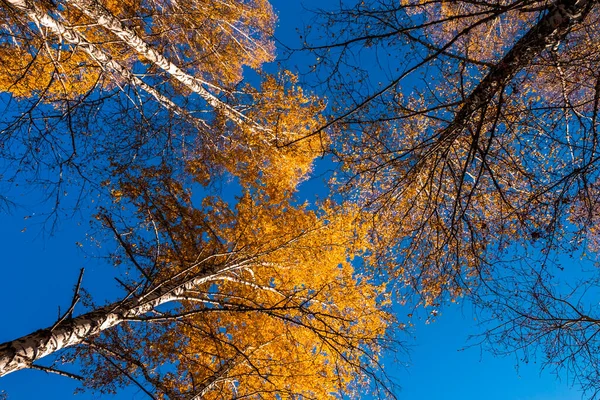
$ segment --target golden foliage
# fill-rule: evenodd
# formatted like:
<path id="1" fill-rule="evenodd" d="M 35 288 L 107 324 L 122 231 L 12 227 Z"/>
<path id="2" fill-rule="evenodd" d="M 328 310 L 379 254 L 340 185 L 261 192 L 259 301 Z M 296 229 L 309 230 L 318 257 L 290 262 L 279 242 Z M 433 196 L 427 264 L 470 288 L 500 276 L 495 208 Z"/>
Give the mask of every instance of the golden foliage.
<path id="1" fill-rule="evenodd" d="M 73 93 L 82 94 L 86 93 L 93 89 L 99 82 L 101 71 L 100 67 L 90 63 L 87 57 L 79 51 L 75 53 L 67 49 L 54 49 L 39 42 L 29 52 L 21 47 L 15 47 L 4 44 L 0 46 L 0 91 L 12 93 L 15 97 L 24 97 L 39 96 L 48 99 L 60 99 L 66 96 L 72 96 Z"/>
<path id="2" fill-rule="evenodd" d="M 568 2 L 523 4 L 509 0 L 491 3 L 452 1 L 415 1 L 366 1 L 325 17 L 329 27 L 341 28 L 339 38 L 328 31 L 340 52 L 320 53 L 327 60 L 322 66 L 332 66 L 329 88 L 342 81 L 340 93 L 351 93 L 359 99 L 345 103 L 342 95 L 337 105 L 340 116 L 332 142 L 343 166 L 336 176 L 335 188 L 362 206 L 374 249 L 368 260 L 401 283 L 402 292 L 417 293 L 419 303 L 432 306 L 487 285 L 507 258 L 529 257 L 531 248 L 540 246 L 547 253 L 563 245 L 568 252 L 581 240 L 583 231 L 594 233 L 592 218 L 581 218 L 596 209 L 598 175 L 596 171 L 598 144 L 595 133 L 600 89 L 597 23 L 600 14 L 595 3 L 577 2 L 578 11 L 567 15 L 560 10 L 574 5 Z M 377 73 L 354 64 L 350 54 L 360 55 L 359 47 L 366 53 L 371 50 L 382 58 L 381 76 L 392 76 L 374 88 L 364 90 L 360 78 Z M 346 63 L 355 68 L 356 76 L 342 77 L 335 68 Z M 388 63 L 397 67 L 396 72 L 387 70 Z M 354 92 L 348 85 L 358 82 Z"/>
<path id="3" fill-rule="evenodd" d="M 189 341 L 180 358 L 180 374 L 189 372 L 195 382 L 205 382 L 227 360 L 232 360 L 226 379 L 220 380 L 205 397 L 214 399 L 233 396 L 257 398 L 272 398 L 300 396 L 312 398 L 334 398 L 354 384 L 363 380 L 361 368 L 378 359 L 378 342 L 384 335 L 390 316 L 379 309 L 378 299 L 382 290 L 353 275 L 346 248 L 350 242 L 345 221 L 319 221 L 313 213 L 289 208 L 279 214 L 253 204 L 249 198 L 238 204 L 238 220 L 235 227 L 228 229 L 227 236 L 233 235 L 239 247 L 256 251 L 260 254 L 251 264 L 229 279 L 213 284 L 214 298 L 228 299 L 232 304 L 221 313 L 210 313 L 208 322 L 202 312 L 181 328 Z M 185 360 L 191 358 L 202 367 L 187 371 Z"/>
<path id="4" fill-rule="evenodd" d="M 385 309 L 385 288 L 355 273 L 353 258 L 366 252 L 366 231 L 355 223 L 356 209 L 311 208 L 294 203 L 298 184 L 310 174 L 313 162 L 328 145 L 325 135 L 314 134 L 322 123 L 323 101 L 301 90 L 293 73 L 263 74 L 260 87 L 241 85 L 243 67 L 258 69 L 275 56 L 271 37 L 276 18 L 267 0 L 105 1 L 101 11 L 76 0 L 65 0 L 43 5 L 3 6 L 5 22 L 0 50 L 0 89 L 17 97 L 30 97 L 58 104 L 114 87 L 121 87 L 127 106 L 113 111 L 141 109 L 144 122 L 155 128 L 151 114 L 165 119 L 156 125 L 176 133 L 163 148 L 146 150 L 145 143 L 131 150 L 132 158 L 114 156 L 99 162 L 104 169 L 110 164 L 113 178 L 101 182 L 110 192 L 113 203 L 96 216 L 114 236 L 119 248 L 113 260 L 125 269 L 125 278 L 119 281 L 128 291 L 115 322 L 98 336 L 81 338 L 86 343 L 75 351 L 86 369 L 87 385 L 107 393 L 138 378 L 164 398 L 319 398 L 357 397 L 356 387 L 367 387 L 379 371 L 379 354 L 391 317 Z M 217 196 L 210 186 L 234 178 L 239 185 L 239 197 Z M 41 23 L 40 13 L 66 28 L 60 35 L 51 23 Z M 68 120 L 74 154 L 78 126 Z M 112 26 L 100 17 L 104 11 L 120 20 Z M 150 96 L 130 95 L 127 85 L 142 89 Z M 140 142 L 155 143 L 145 129 Z M 115 308 L 103 307 L 88 314 L 103 314 Z M 112 144 L 89 141 L 101 148 L 110 148 Z M 136 40 L 122 39 L 125 33 Z"/>
<path id="5" fill-rule="evenodd" d="M 186 164 L 188 171 L 199 183 L 206 184 L 210 183 L 211 171 L 220 169 L 228 172 L 239 179 L 240 184 L 245 188 L 260 187 L 274 202 L 294 192 L 298 184 L 309 174 L 314 159 L 322 154 L 328 141 L 323 135 L 304 138 L 317 129 L 322 120 L 320 114 L 325 105 L 314 96 L 306 95 L 297 84 L 295 76 L 288 73 L 283 73 L 278 76 L 266 75 L 259 89 L 247 88 L 248 98 L 244 101 L 249 105 L 246 111 L 247 123 L 231 127 L 220 127 L 224 131 L 230 129 L 228 136 L 222 136 L 218 142 L 201 140 L 187 155 Z"/>
<path id="6" fill-rule="evenodd" d="M 276 19 L 268 0 L 238 1 L 195 0 L 182 2 L 174 1 L 108 1 L 103 4 L 106 10 L 119 19 L 141 39 L 189 74 L 207 81 L 216 88 L 229 88 L 241 80 L 244 65 L 259 70 L 264 62 L 272 61 L 275 47 L 270 39 Z M 0 10 L 0 16 L 6 28 L 1 31 L 2 53 L 0 59 L 0 90 L 12 93 L 18 97 L 39 96 L 47 101 L 76 98 L 89 92 L 98 84 L 110 88 L 123 83 L 132 84 L 76 46 L 48 30 L 43 35 L 30 30 L 25 19 L 16 16 L 9 5 Z M 127 45 L 113 33 L 85 15 L 70 2 L 62 1 L 40 9 L 57 17 L 56 20 L 68 28 L 75 29 L 85 41 L 127 69 L 136 69 L 136 73 L 143 72 L 165 81 L 186 92 L 180 85 L 165 77 L 143 56 Z"/>
<path id="7" fill-rule="evenodd" d="M 242 79 L 243 66 L 259 69 L 263 63 L 274 60 L 274 45 L 270 38 L 273 34 L 276 17 L 268 0 L 237 1 L 229 0 L 224 1 L 206 0 L 182 1 L 164 0 L 148 3 L 149 13 L 152 17 L 152 23 L 148 24 L 149 40 L 169 58 L 183 60 L 192 73 L 219 86 L 227 87 L 238 82 Z"/>
<path id="8" fill-rule="evenodd" d="M 379 353 L 392 317 L 386 310 L 384 286 L 375 285 L 356 273 L 352 265 L 352 257 L 365 251 L 366 233 L 355 226 L 356 210 L 331 209 L 328 205 L 318 211 L 291 205 L 287 200 L 273 201 L 271 196 L 245 191 L 233 207 L 216 197 L 206 197 L 199 206 L 193 206 L 191 190 L 172 180 L 169 169 L 152 167 L 122 181 L 117 191 L 120 208 L 131 201 L 142 219 L 158 233 L 160 239 L 144 238 L 143 231 L 126 239 L 131 246 L 134 242 L 138 262 L 144 258 L 151 259 L 153 282 L 190 282 L 202 278 L 180 294 L 178 305 L 173 305 L 153 324 L 154 328 L 137 332 L 135 326 L 119 328 L 132 330 L 129 348 L 138 352 L 134 358 L 146 360 L 143 368 L 153 369 L 168 362 L 175 370 L 161 376 L 155 374 L 159 391 L 169 398 L 187 398 L 194 394 L 210 399 L 238 397 L 258 398 L 337 398 L 343 393 L 355 398 L 357 385 L 366 390 L 378 368 Z M 90 362 L 92 377 L 87 384 L 101 389 L 111 385 L 120 375 L 111 372 L 115 367 Z M 95 342 L 102 348 L 115 348 L 114 335 L 109 332 Z M 139 372 L 141 367 L 125 360 L 127 367 Z"/>

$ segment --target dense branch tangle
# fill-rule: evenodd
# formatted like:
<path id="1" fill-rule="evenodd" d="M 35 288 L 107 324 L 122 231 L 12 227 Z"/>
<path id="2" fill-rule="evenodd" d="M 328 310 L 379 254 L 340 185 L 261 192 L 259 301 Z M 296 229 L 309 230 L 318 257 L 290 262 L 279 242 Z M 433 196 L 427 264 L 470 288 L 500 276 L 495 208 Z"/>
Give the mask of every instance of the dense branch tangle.
<path id="1" fill-rule="evenodd" d="M 86 155 L 77 144 L 82 135 L 73 126 L 87 127 L 95 122 L 83 119 L 90 115 L 90 110 L 79 115 L 73 110 L 89 103 L 94 114 L 100 109 L 126 114 L 144 113 L 133 133 L 124 126 L 122 135 L 134 133 L 142 137 L 139 145 L 132 140 L 126 156 L 110 153 L 110 163 L 131 163 L 131 155 L 138 157 L 142 152 L 156 158 L 158 148 L 171 155 L 172 159 L 190 161 L 185 165 L 203 185 L 215 171 L 227 172 L 238 177 L 243 185 L 261 185 L 273 194 L 290 192 L 310 169 L 313 158 L 321 152 L 326 140 L 316 139 L 285 148 L 278 145 L 303 136 L 317 126 L 322 105 L 315 97 L 306 95 L 297 87 L 294 76 L 286 72 L 271 76 L 262 74 L 262 83 L 241 85 L 243 67 L 251 67 L 259 71 L 263 63 L 274 60 L 274 46 L 270 39 L 276 19 L 269 3 L 262 0 L 238 2 L 193 1 L 189 2 L 107 2 L 70 0 L 54 4 L 20 0 L 7 0 L 2 10 L 3 28 L 0 39 L 0 90 L 10 93 L 18 99 L 32 98 L 38 101 L 28 113 L 8 123 L 3 133 L 6 138 L 19 128 L 27 135 L 30 128 L 52 131 L 39 134 L 44 139 L 63 128 L 48 125 L 48 107 L 42 108 L 45 101 L 60 110 L 58 119 L 67 119 L 74 151 L 81 158 L 89 157 L 80 166 L 94 165 L 101 170 L 107 168 L 106 156 L 93 154 L 99 148 L 118 147 L 122 139 L 116 134 L 121 127 L 113 126 L 114 136 L 102 137 L 87 147 L 92 153 Z M 104 159 L 104 165 L 89 163 L 89 158 Z M 107 93 L 115 99 L 109 101 Z M 97 101 L 104 94 L 107 98 Z"/>
<path id="2" fill-rule="evenodd" d="M 559 269 L 553 269 L 556 253 L 581 254 L 598 248 L 598 149 L 598 116 L 600 96 L 599 6 L 597 1 L 381 1 L 343 2 L 341 11 L 320 14 L 326 29 L 321 39 L 308 32 L 308 45 L 319 57 L 316 71 L 327 78 L 327 87 L 338 91 L 329 125 L 337 128 L 331 152 L 343 163 L 334 184 L 363 209 L 375 249 L 369 262 L 396 282 L 400 298 L 433 307 L 466 294 L 494 324 L 506 322 L 486 337 L 497 349 L 533 354 L 540 348 L 544 363 L 569 372 L 569 377 L 593 394 L 599 391 L 596 356 L 598 325 L 593 313 L 571 298 L 549 293 L 547 288 L 558 286 Z M 581 291 L 596 289 L 598 280 L 594 278 L 578 283 Z"/>
<path id="3" fill-rule="evenodd" d="M 598 7 L 595 1 L 530 2 L 526 1 L 484 2 L 359 2 L 337 14 L 322 14 L 328 24 L 346 33 L 331 43 L 318 43 L 312 47 L 322 58 L 321 68 L 336 67 L 328 85 L 351 95 L 336 96 L 338 111 L 332 118 L 340 133 L 332 149 L 345 166 L 337 178 L 339 185 L 376 217 L 371 217 L 373 239 L 381 250 L 372 261 L 391 268 L 400 281 L 418 290 L 426 304 L 435 304 L 448 293 L 453 297 L 491 277 L 491 265 L 509 251 L 514 243 L 541 243 L 550 248 L 558 243 L 575 215 L 579 215 L 585 203 L 595 203 L 590 184 L 596 180 L 598 84 Z M 376 56 L 381 59 L 381 73 L 363 70 L 351 60 Z M 363 86 L 352 86 L 346 75 Z"/>
<path id="4" fill-rule="evenodd" d="M 23 142 L 27 147 L 30 130 L 40 124 L 41 135 L 53 149 L 61 131 L 46 123 L 54 111 L 67 123 L 74 159 L 84 151 L 77 145 L 83 136 L 90 142 L 88 158 L 102 175 L 90 177 L 101 190 L 112 194 L 98 213 L 98 220 L 112 235 L 120 248 L 113 261 L 127 271 L 118 281 L 127 293 L 109 305 L 86 304 L 88 311 L 76 316 L 77 293 L 68 312 L 52 326 L 0 346 L 0 375 L 28 367 L 63 373 L 65 359 L 83 362 L 83 376 L 87 386 L 106 393 L 126 384 L 136 385 L 151 398 L 275 398 L 288 397 L 325 398 L 358 394 L 356 387 L 371 382 L 380 387 L 385 379 L 379 372 L 378 358 L 390 316 L 382 309 L 383 289 L 354 274 L 349 258 L 364 250 L 364 235 L 352 227 L 353 210 L 312 210 L 296 205 L 292 194 L 328 141 L 317 137 L 289 146 L 279 146 L 318 128 L 323 103 L 299 89 L 292 74 L 262 75 L 260 85 L 241 85 L 242 67 L 258 68 L 274 56 L 269 36 L 275 18 L 267 1 L 89 1 L 37 2 L 25 0 L 6 0 L 2 5 L 0 89 L 34 105 L 9 125 L 13 132 L 23 127 Z M 221 201 L 211 185 L 228 184 L 235 177 L 237 198 Z M 111 125 L 95 119 L 100 110 L 114 114 Z M 59 356 L 49 368 L 39 358 L 52 354 Z M 139 137 L 140 145 L 129 146 L 128 136 Z"/>

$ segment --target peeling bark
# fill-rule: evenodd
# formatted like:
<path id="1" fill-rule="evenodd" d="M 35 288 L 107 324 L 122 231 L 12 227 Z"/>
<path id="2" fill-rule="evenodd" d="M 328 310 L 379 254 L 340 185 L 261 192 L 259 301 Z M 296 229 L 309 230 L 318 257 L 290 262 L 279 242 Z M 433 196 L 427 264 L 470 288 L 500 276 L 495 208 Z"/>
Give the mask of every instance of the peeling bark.
<path id="1" fill-rule="evenodd" d="M 66 319 L 57 326 L 39 330 L 15 340 L 0 345 L 0 377 L 21 369 L 30 368 L 33 362 L 52 353 L 61 349 L 81 343 L 84 339 L 94 335 L 121 322 L 122 318 L 118 308 L 111 312 L 110 306 L 73 318 Z"/>
<path id="2" fill-rule="evenodd" d="M 52 326 L 0 345 L 0 377 L 19 370 L 30 368 L 34 362 L 61 349 L 80 344 L 87 339 L 99 334 L 103 331 L 130 319 L 142 317 L 159 305 L 179 300 L 182 294 L 195 287 L 218 278 L 221 274 L 238 268 L 240 265 L 233 265 L 216 272 L 208 272 L 202 275 L 189 278 L 180 283 L 167 283 L 160 285 L 128 300 L 114 303 L 73 318 L 67 318 Z"/>

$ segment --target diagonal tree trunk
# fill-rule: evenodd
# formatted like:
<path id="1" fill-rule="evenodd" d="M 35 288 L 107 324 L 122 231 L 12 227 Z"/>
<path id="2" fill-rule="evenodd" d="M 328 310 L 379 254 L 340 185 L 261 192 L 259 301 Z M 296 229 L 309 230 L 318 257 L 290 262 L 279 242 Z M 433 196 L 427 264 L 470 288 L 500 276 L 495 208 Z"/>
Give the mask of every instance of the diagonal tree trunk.
<path id="1" fill-rule="evenodd" d="M 118 37 L 131 48 L 159 68 L 166 72 L 188 88 L 188 89 L 197 94 L 211 106 L 216 109 L 221 111 L 231 120 L 236 123 L 241 124 L 245 122 L 247 118 L 241 113 L 219 99 L 207 90 L 203 85 L 214 87 L 215 86 L 194 76 L 188 74 L 153 48 L 141 38 L 137 34 L 136 32 L 122 24 L 120 20 L 114 16 L 100 4 L 95 0 L 66 0 L 94 21 Z"/>
<path id="2" fill-rule="evenodd" d="M 217 272 L 208 272 L 185 279 L 181 282 L 176 281 L 181 274 L 130 299 L 113 303 L 74 318 L 66 318 L 51 327 L 45 328 L 11 341 L 0 344 L 0 377 L 22 369 L 30 368 L 35 361 L 62 349 L 82 343 L 83 341 L 132 318 L 141 317 L 160 305 L 180 300 L 185 292 L 205 283 L 218 278 L 220 274 L 233 270 L 245 264 L 244 263 L 231 265 L 221 269 Z"/>
<path id="3" fill-rule="evenodd" d="M 563 40 L 573 27 L 588 15 L 593 6 L 597 4 L 597 0 L 557 0 L 535 26 L 530 29 L 505 55 L 499 62 L 495 64 L 484 78 L 463 102 L 461 107 L 450 124 L 437 135 L 439 141 L 436 143 L 436 147 L 453 141 L 461 130 L 473 116 L 475 112 L 486 106 L 515 76 L 519 71 L 530 65 L 534 58 L 538 56 L 545 49 L 554 47 Z"/>
<path id="4" fill-rule="evenodd" d="M 26 14 L 30 20 L 37 25 L 47 28 L 70 44 L 76 46 L 84 51 L 101 67 L 105 70 L 112 71 L 124 79 L 128 83 L 139 87 L 152 96 L 164 107 L 168 110 L 178 115 L 188 118 L 192 123 L 197 122 L 195 118 L 189 115 L 189 113 L 177 105 L 170 99 L 162 94 L 139 78 L 128 69 L 121 65 L 110 56 L 97 47 L 77 31 L 60 23 L 43 11 L 27 0 L 6 0 L 9 4 Z"/>

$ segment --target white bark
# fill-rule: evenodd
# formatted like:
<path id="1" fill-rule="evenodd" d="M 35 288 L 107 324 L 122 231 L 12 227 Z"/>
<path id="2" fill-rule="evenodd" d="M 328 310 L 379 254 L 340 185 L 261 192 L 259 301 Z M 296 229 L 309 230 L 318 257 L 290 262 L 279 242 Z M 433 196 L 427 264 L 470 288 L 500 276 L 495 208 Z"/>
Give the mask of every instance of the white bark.
<path id="1" fill-rule="evenodd" d="M 184 71 L 153 48 L 137 35 L 135 31 L 127 27 L 100 4 L 95 0 L 65 0 L 77 8 L 99 25 L 103 27 L 118 37 L 131 48 L 156 66 L 169 74 L 193 92 L 197 94 L 211 106 L 222 111 L 229 119 L 241 125 L 247 119 L 244 115 L 222 101 L 203 87 L 203 85 L 218 88 L 211 84 L 189 74 Z"/>
<path id="2" fill-rule="evenodd" d="M 62 349 L 79 344 L 105 330 L 131 319 L 142 317 L 159 305 L 180 300 L 185 292 L 217 279 L 223 274 L 245 267 L 245 263 L 231 265 L 216 272 L 208 272 L 203 275 L 186 279 L 180 283 L 173 283 L 182 277 L 185 271 L 174 276 L 167 283 L 159 285 L 143 294 L 124 301 L 114 303 L 74 318 L 69 318 L 62 320 L 54 326 L 39 330 L 30 334 L 6 343 L 0 344 L 0 377 L 22 369 L 30 368 L 35 361 Z"/>
<path id="3" fill-rule="evenodd" d="M 55 20 L 46 13 L 27 0 L 6 0 L 10 4 L 27 15 L 31 21 L 38 25 L 47 28 L 67 42 L 83 50 L 99 65 L 104 69 L 111 71 L 119 75 L 127 82 L 140 88 L 152 96 L 162 105 L 171 112 L 186 117 L 194 122 L 196 119 L 168 98 L 147 84 L 128 69 L 124 67 L 107 54 L 88 41 L 84 36 L 77 31 Z"/>

